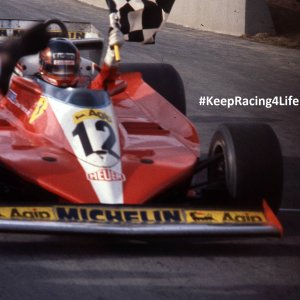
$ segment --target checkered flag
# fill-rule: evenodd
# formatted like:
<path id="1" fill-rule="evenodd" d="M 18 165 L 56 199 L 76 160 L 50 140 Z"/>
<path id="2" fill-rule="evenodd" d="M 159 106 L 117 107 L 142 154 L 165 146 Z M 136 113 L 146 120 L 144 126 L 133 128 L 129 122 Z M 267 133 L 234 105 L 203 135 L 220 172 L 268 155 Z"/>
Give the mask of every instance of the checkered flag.
<path id="1" fill-rule="evenodd" d="M 141 42 L 150 44 L 155 42 L 155 35 L 163 26 L 167 19 L 175 0 L 106 0 L 112 16 L 116 16 L 119 22 L 120 28 L 124 35 L 125 40 L 137 42 Z"/>

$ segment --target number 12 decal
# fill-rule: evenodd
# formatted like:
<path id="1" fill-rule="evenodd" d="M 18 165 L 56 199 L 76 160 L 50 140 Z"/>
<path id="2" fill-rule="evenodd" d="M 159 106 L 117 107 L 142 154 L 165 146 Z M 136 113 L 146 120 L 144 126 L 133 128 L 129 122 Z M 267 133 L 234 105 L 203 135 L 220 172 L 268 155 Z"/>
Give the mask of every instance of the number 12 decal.
<path id="1" fill-rule="evenodd" d="M 101 156 L 108 153 L 117 159 L 120 159 L 120 156 L 116 153 L 112 149 L 116 142 L 116 137 L 113 128 L 106 122 L 102 120 L 100 120 L 95 123 L 95 127 L 97 131 L 105 132 L 105 128 L 107 128 L 109 132 L 109 136 L 107 138 L 103 143 L 100 150 L 93 151 L 92 146 L 87 133 L 86 128 L 83 122 L 78 123 L 76 127 L 73 131 L 72 133 L 74 137 L 78 136 L 81 142 L 84 151 L 86 156 L 88 156 L 94 153 L 95 153 Z"/>

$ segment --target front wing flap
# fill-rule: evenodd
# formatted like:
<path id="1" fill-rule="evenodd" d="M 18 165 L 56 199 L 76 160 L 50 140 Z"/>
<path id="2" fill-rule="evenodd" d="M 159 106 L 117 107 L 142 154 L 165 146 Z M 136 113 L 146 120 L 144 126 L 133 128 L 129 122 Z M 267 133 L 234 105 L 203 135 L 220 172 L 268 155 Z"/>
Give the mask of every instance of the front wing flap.
<path id="1" fill-rule="evenodd" d="M 140 235 L 145 236 L 149 235 L 212 236 L 282 236 L 282 227 L 278 220 L 265 201 L 261 210 L 212 210 L 193 208 L 129 207 L 93 206 L 34 206 L 20 207 L 18 206 L 0 207 L 0 231 L 27 232 L 50 233 L 75 233 L 98 234 L 131 236 Z"/>

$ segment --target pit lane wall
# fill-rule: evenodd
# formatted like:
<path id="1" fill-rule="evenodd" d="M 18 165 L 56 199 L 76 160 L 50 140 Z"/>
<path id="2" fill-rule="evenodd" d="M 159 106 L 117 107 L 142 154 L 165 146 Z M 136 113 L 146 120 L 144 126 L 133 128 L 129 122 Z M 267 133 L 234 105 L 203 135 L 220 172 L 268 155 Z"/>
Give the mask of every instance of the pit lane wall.
<path id="1" fill-rule="evenodd" d="M 168 21 L 172 23 L 181 25 L 201 30 L 238 36 L 245 34 L 254 34 L 262 32 L 275 33 L 273 24 L 269 10 L 265 0 L 176 0 Z M 78 0 L 102 8 L 107 8 L 106 1 L 104 0 Z"/>

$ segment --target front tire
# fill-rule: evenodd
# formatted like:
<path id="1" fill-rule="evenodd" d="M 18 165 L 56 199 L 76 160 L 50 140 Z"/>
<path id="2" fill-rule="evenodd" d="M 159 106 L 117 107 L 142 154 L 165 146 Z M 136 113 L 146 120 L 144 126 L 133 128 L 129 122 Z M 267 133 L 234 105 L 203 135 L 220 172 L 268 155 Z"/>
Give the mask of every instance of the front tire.
<path id="1" fill-rule="evenodd" d="M 208 178 L 210 182 L 219 181 L 223 182 L 223 190 L 230 195 L 230 202 L 235 205 L 242 206 L 256 206 L 261 204 L 262 199 L 266 199 L 273 211 L 277 213 L 280 207 L 281 203 L 283 175 L 282 156 L 279 142 L 274 132 L 270 126 L 265 124 L 223 124 L 216 132 L 212 139 L 209 152 L 210 157 L 220 156 L 220 161 L 208 168 Z"/>

